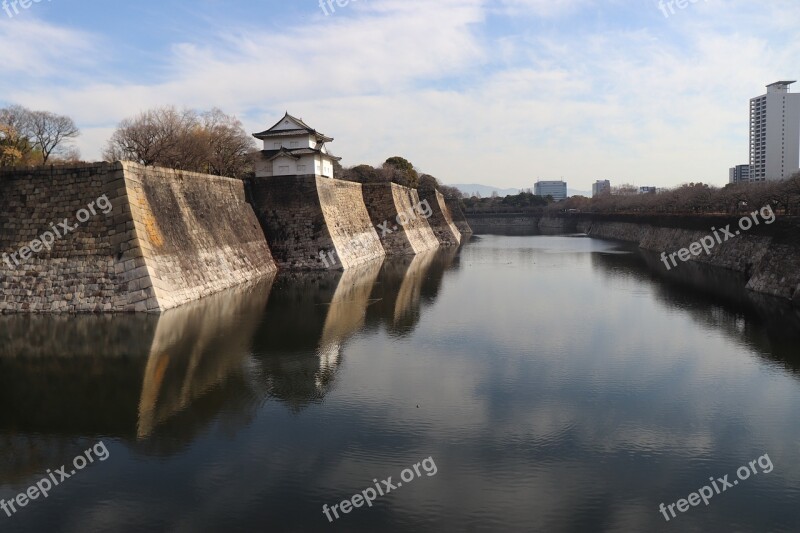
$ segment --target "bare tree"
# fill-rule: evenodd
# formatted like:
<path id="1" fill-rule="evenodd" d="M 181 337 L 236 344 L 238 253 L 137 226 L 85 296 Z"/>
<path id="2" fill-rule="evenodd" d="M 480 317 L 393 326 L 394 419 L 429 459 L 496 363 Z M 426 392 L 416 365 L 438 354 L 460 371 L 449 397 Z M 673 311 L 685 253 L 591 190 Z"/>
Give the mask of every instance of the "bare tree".
<path id="1" fill-rule="evenodd" d="M 252 167 L 251 154 L 255 147 L 254 139 L 244 129 L 241 122 L 236 117 L 227 115 L 218 108 L 213 109 L 202 115 L 203 126 L 207 152 L 208 172 L 214 174 L 233 177 L 242 177 L 251 171 Z"/>
<path id="2" fill-rule="evenodd" d="M 102 155 L 108 160 L 127 159 L 149 166 L 157 164 L 168 165 L 174 163 L 182 141 L 190 125 L 197 122 L 197 118 L 194 113 L 186 111 L 180 113 L 175 107 L 164 107 L 143 112 L 131 119 L 125 119 L 121 122 L 109 141 Z"/>
<path id="3" fill-rule="evenodd" d="M 169 106 L 146 111 L 131 119 L 124 119 L 109 141 L 103 153 L 104 159 L 113 160 L 128 159 L 148 166 L 157 165 L 171 168 L 237 177 L 244 177 L 251 169 L 251 153 L 254 148 L 254 141 L 243 128 L 240 121 L 216 108 L 201 115 L 191 110 L 178 111 L 175 107 Z"/>
<path id="4" fill-rule="evenodd" d="M 29 113 L 25 131 L 34 145 L 40 149 L 42 154 L 42 163 L 46 164 L 51 155 L 67 149 L 69 141 L 79 136 L 81 132 L 70 117 L 43 111 L 33 111 Z"/>

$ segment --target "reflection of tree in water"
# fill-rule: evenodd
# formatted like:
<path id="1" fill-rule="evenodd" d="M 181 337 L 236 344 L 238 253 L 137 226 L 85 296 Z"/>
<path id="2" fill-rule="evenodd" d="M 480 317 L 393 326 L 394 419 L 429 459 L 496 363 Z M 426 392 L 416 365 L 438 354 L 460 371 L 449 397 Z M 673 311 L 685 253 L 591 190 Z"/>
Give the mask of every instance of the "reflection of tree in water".
<path id="1" fill-rule="evenodd" d="M 264 388 L 263 393 L 286 403 L 293 411 L 298 411 L 310 404 L 321 401 L 332 385 L 337 370 L 341 362 L 341 350 L 346 340 L 363 326 L 370 293 L 382 264 L 378 261 L 363 266 L 342 271 L 283 273 L 278 276 L 260 327 L 252 343 L 256 361 L 256 381 Z"/>
<path id="2" fill-rule="evenodd" d="M 742 274 L 696 262 L 687 262 L 667 271 L 660 259 L 660 254 L 634 249 L 632 253 L 592 254 L 592 263 L 612 277 L 631 277 L 640 282 L 654 286 L 660 302 L 688 313 L 699 323 L 712 328 L 721 329 L 728 334 L 742 339 L 755 350 L 800 375 L 800 354 L 797 348 L 800 343 L 800 310 L 791 306 L 787 301 L 749 291 L 745 287 L 747 280 Z"/>

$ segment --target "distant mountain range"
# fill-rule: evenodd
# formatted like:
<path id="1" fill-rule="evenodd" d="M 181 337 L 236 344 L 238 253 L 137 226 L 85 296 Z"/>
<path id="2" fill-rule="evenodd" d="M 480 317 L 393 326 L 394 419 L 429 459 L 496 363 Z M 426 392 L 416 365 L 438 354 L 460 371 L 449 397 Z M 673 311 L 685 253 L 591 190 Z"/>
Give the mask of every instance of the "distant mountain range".
<path id="1" fill-rule="evenodd" d="M 503 197 L 510 195 L 515 195 L 520 193 L 522 189 L 515 188 L 501 189 L 496 187 L 477 184 L 454 184 L 450 186 L 458 188 L 461 192 L 471 196 L 478 194 L 483 198 L 489 197 L 496 191 L 498 196 Z M 582 196 L 591 197 L 591 192 L 587 191 L 577 190 L 568 188 L 568 196 L 575 196 L 580 195 Z M 533 191 L 533 185 L 529 188 Z"/>

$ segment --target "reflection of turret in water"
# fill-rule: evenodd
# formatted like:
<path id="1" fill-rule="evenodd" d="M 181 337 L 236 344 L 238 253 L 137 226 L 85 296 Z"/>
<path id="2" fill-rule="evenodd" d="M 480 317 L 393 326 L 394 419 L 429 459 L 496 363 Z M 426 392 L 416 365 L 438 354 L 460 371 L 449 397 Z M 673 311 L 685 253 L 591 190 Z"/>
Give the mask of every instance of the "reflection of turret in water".
<path id="1" fill-rule="evenodd" d="M 371 291 L 381 267 L 381 260 L 343 271 L 290 272 L 279 274 L 265 312 L 263 321 L 254 341 L 253 349 L 257 360 L 257 381 L 263 389 L 261 393 L 287 403 L 293 410 L 300 410 L 309 404 L 321 400 L 329 389 L 341 362 L 341 350 L 346 340 L 362 327 Z"/>
<path id="2" fill-rule="evenodd" d="M 0 410 L 0 482 L 26 476 L 69 460 L 102 436 L 133 442 L 143 439 L 140 449 L 154 449 L 164 445 L 181 446 L 223 411 L 245 412 L 247 408 L 231 409 L 231 404 L 254 403 L 254 394 L 247 394 L 241 371 L 248 358 L 251 339 L 267 299 L 272 279 L 245 285 L 157 315 L 20 315 L 0 316 L 0 402 L 14 408 Z"/>

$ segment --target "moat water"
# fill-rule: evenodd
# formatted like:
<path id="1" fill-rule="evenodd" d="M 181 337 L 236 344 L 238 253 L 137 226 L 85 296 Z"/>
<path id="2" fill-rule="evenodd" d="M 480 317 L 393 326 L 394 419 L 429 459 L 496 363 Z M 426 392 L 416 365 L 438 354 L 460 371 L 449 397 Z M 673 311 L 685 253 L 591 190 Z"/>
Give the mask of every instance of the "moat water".
<path id="1" fill-rule="evenodd" d="M 0 531 L 32 532 L 487 531 L 593 532 L 678 531 L 795 532 L 800 524 L 800 314 L 780 302 L 746 293 L 736 276 L 691 266 L 667 274 L 658 259 L 622 245 L 578 236 L 481 236 L 461 248 L 373 265 L 345 273 L 286 274 L 222 294 L 160 316 L 0 317 L 0 498 L 10 502 L 64 465 L 70 477 L 10 515 L 0 510 Z M 659 511 L 724 476 L 739 483 L 682 512 L 673 504 L 674 518 Z M 396 488 L 367 504 L 353 498 L 391 477 Z M 96 454 L 83 469 L 74 469 L 74 458 L 93 448 Z M 737 469 L 758 459 L 745 480 L 738 481 Z"/>

